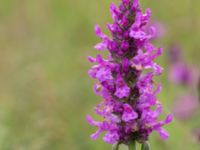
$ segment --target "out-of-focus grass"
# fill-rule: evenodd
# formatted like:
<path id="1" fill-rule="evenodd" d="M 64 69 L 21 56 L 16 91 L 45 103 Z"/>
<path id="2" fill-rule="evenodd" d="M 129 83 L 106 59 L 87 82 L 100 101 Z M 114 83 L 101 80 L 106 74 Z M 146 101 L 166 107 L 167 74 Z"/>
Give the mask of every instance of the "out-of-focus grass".
<path id="1" fill-rule="evenodd" d="M 109 5 L 111 0 L 98 1 L 98 0 L 28 0 L 0 0 L 0 74 L 0 150 L 94 150 L 111 149 L 110 145 L 103 143 L 101 139 L 94 142 L 89 139 L 89 136 L 95 129 L 89 126 L 85 120 L 85 115 L 92 112 L 92 107 L 98 103 L 100 98 L 94 95 L 92 91 L 92 82 L 87 75 L 87 71 L 90 65 L 86 60 L 86 55 L 95 55 L 96 53 L 92 46 L 98 41 L 93 32 L 93 28 L 94 24 L 98 23 L 103 26 L 107 22 L 111 21 L 109 13 Z M 141 1 L 144 7 L 152 7 L 154 18 L 165 24 L 169 32 L 165 38 L 156 44 L 167 47 L 169 43 L 180 42 L 184 48 L 184 52 L 188 61 L 195 63 L 200 67 L 200 63 L 199 59 L 200 55 L 199 48 L 200 28 L 199 9 L 200 1 L 190 0 L 181 0 L 171 1 L 165 0 Z M 158 136 L 154 134 L 151 142 L 153 150 L 193 150 L 198 149 L 198 145 L 195 144 L 189 131 L 189 127 L 175 121 L 167 127 L 171 134 L 170 140 L 165 142 L 161 141 Z M 159 80 L 163 81 L 164 86 L 163 91 L 158 97 L 166 104 L 166 109 L 171 106 L 174 92 L 173 86 L 170 86 L 166 81 L 167 71 Z M 166 68 L 165 54 L 158 61 Z"/>

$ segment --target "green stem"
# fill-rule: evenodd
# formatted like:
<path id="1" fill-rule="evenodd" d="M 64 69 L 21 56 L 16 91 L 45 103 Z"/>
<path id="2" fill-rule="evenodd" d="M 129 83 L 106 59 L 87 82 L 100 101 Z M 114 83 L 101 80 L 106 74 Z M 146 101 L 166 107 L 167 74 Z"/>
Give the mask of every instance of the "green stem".
<path id="1" fill-rule="evenodd" d="M 130 142 L 128 146 L 128 149 L 131 150 L 137 150 L 136 146 L 136 142 L 134 141 L 132 142 Z"/>
<path id="2" fill-rule="evenodd" d="M 144 142 L 142 145 L 141 150 L 150 150 L 150 146 L 148 142 Z"/>
<path id="3" fill-rule="evenodd" d="M 119 143 L 115 143 L 112 147 L 112 150 L 119 150 Z"/>

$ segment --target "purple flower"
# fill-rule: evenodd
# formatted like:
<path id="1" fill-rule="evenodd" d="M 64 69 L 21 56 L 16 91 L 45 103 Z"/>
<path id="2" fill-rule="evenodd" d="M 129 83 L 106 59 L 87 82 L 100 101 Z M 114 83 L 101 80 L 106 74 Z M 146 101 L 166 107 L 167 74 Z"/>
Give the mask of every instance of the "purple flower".
<path id="1" fill-rule="evenodd" d="M 110 9 L 113 20 L 113 24 L 107 24 L 107 27 L 111 34 L 111 37 L 104 34 L 98 25 L 95 28 L 96 34 L 102 41 L 94 47 L 98 50 L 106 50 L 109 54 L 106 59 L 102 58 L 101 55 L 97 55 L 96 58 L 88 57 L 89 61 L 96 64 L 89 70 L 89 75 L 99 82 L 95 84 L 94 89 L 95 93 L 103 97 L 103 101 L 95 108 L 95 112 L 104 118 L 102 121 L 94 121 L 91 116 L 87 116 L 87 119 L 90 124 L 97 127 L 99 129 L 90 137 L 95 140 L 101 132 L 105 132 L 103 139 L 106 142 L 112 144 L 117 142 L 126 144 L 134 140 L 142 143 L 148 140 L 149 135 L 154 131 L 158 132 L 162 138 L 166 139 L 169 135 L 163 128 L 164 125 L 170 123 L 172 120 L 172 115 L 168 115 L 165 120 L 161 121 L 157 120 L 162 112 L 162 107 L 155 95 L 160 92 L 161 88 L 160 83 L 155 89 L 154 80 L 154 76 L 160 75 L 163 69 L 153 60 L 162 54 L 162 48 L 155 48 L 153 44 L 150 43 L 151 39 L 155 36 L 155 28 L 150 26 L 148 31 L 146 27 L 151 15 L 151 10 L 149 9 L 143 14 L 138 0 L 122 0 L 121 4 L 117 7 L 113 4 L 111 4 Z"/>
<path id="2" fill-rule="evenodd" d="M 178 119 L 180 120 L 184 120 L 188 119 L 198 110 L 199 106 L 199 102 L 198 97 L 197 97 L 194 95 L 185 95 L 178 97 L 175 101 L 175 103 L 172 111 L 173 111 L 174 116 Z"/>
<path id="3" fill-rule="evenodd" d="M 138 116 L 138 115 L 129 104 L 124 104 L 124 110 L 122 116 L 122 120 L 125 122 L 127 122 L 135 120 Z"/>
<path id="4" fill-rule="evenodd" d="M 116 79 L 115 86 L 116 84 L 116 89 L 114 95 L 118 97 L 119 98 L 121 98 L 128 97 L 130 93 L 130 89 L 126 84 L 122 78 L 123 77 L 118 76 Z"/>
<path id="5" fill-rule="evenodd" d="M 195 66 L 187 64 L 183 59 L 182 61 L 181 52 L 180 48 L 176 46 L 172 46 L 169 52 L 170 60 L 171 64 L 169 70 L 169 80 L 176 84 L 181 84 L 183 85 L 196 87 L 198 82 L 199 75 L 200 75 L 199 71 Z"/>
<path id="6" fill-rule="evenodd" d="M 151 29 L 151 26 L 154 26 L 156 29 L 156 31 L 153 39 L 157 39 L 162 38 L 166 35 L 167 31 L 166 27 L 161 23 L 155 20 L 149 20 L 151 21 L 147 24 L 146 29 L 147 32 L 150 27 Z"/>
<path id="7" fill-rule="evenodd" d="M 178 62 L 180 62 L 182 58 L 181 47 L 179 45 L 173 44 L 172 44 L 169 49 L 169 51 L 168 55 L 169 59 L 172 64 Z"/>
<path id="8" fill-rule="evenodd" d="M 171 81 L 176 84 L 190 85 L 193 84 L 193 71 L 189 66 L 184 63 L 179 62 L 174 64 L 170 67 L 170 69 L 169 73 L 170 71 L 169 77 L 170 81 Z"/>

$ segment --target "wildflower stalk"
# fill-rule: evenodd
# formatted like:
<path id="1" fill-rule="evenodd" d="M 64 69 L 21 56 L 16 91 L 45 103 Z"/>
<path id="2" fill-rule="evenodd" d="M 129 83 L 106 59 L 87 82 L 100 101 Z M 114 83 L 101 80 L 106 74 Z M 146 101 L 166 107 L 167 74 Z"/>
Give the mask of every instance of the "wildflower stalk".
<path id="1" fill-rule="evenodd" d="M 114 144 L 113 143 L 112 150 L 119 150 L 119 143 L 118 142 Z"/>
<path id="2" fill-rule="evenodd" d="M 136 143 L 136 141 L 133 141 L 129 143 L 128 146 L 128 150 L 137 150 Z"/>
<path id="3" fill-rule="evenodd" d="M 103 121 L 95 121 L 91 116 L 87 115 L 87 121 L 92 125 L 98 127 L 98 129 L 95 133 L 91 135 L 91 138 L 95 140 L 99 137 L 100 133 L 104 132 L 105 134 L 103 140 L 108 143 L 112 144 L 117 143 L 113 146 L 113 150 L 119 150 L 119 144 L 128 144 L 129 150 L 136 150 L 136 142 L 143 143 L 147 141 L 150 134 L 154 131 L 158 132 L 163 139 L 167 139 L 169 135 L 163 128 L 164 125 L 170 123 L 172 120 L 172 115 L 167 115 L 166 120 L 158 121 L 159 116 L 162 112 L 162 106 L 156 96 L 161 90 L 161 84 L 155 85 L 154 76 L 160 75 L 163 69 L 153 60 L 162 54 L 162 48 L 157 48 L 151 43 L 151 39 L 155 36 L 155 28 L 151 26 L 148 30 L 146 27 L 151 15 L 151 10 L 149 9 L 143 14 L 138 0 L 122 0 L 118 7 L 111 3 L 110 9 L 113 20 L 113 24 L 107 24 L 107 27 L 110 32 L 110 37 L 104 34 L 98 25 L 94 28 L 97 35 L 102 41 L 95 46 L 96 49 L 100 51 L 107 50 L 108 54 L 107 58 L 103 58 L 99 53 L 96 57 L 88 57 L 88 60 L 92 63 L 96 63 L 88 72 L 91 77 L 98 80 L 94 87 L 95 93 L 103 98 L 103 100 L 95 109 L 96 113 L 104 118 Z"/>
<path id="4" fill-rule="evenodd" d="M 148 142 L 144 142 L 142 145 L 141 150 L 150 150 L 150 146 Z"/>

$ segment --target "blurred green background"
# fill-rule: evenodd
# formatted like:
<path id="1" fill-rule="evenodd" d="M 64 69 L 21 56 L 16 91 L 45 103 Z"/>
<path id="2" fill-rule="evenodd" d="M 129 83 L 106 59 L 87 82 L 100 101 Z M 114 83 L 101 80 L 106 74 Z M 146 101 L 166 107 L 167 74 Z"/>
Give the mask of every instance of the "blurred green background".
<path id="1" fill-rule="evenodd" d="M 111 18 L 109 12 L 109 5 L 112 0 L 0 0 L 0 107 L 0 150 L 110 150 L 111 146 L 102 142 L 101 137 L 96 141 L 92 141 L 88 136 L 96 130 L 85 121 L 86 114 L 93 114 L 93 108 L 101 99 L 93 94 L 92 87 L 93 81 L 88 77 L 87 72 L 91 65 L 86 60 L 87 56 L 98 54 L 92 46 L 99 40 L 93 32 L 93 26 L 98 22 L 103 28 L 107 22 L 111 22 Z M 200 69 L 200 0 L 177 0 L 173 1 L 165 0 L 141 0 L 142 6 L 152 8 L 153 14 L 153 19 L 157 20 L 164 24 L 168 31 L 166 37 L 156 42 L 156 45 L 165 47 L 165 51 L 171 43 L 179 43 L 183 48 L 183 52 L 187 61 L 197 65 Z M 190 127 L 200 125 L 200 119 L 197 118 L 188 123 L 181 123 L 176 120 L 165 128 L 171 133 L 169 141 L 162 141 L 156 133 L 151 137 L 152 150 L 200 150 L 199 144 L 195 142 L 190 132 Z M 159 97 L 164 105 L 167 113 L 172 105 L 174 95 L 178 89 L 170 85 L 166 79 L 167 75 L 167 71 L 166 50 L 164 54 L 158 61 L 165 69 L 164 75 L 156 80 L 163 82 L 163 90 Z"/>

